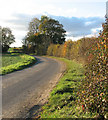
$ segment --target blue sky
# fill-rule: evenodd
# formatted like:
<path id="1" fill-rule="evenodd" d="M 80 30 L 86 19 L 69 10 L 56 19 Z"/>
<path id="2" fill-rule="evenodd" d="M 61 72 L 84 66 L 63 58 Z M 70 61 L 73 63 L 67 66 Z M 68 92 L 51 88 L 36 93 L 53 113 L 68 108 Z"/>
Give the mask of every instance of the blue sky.
<path id="1" fill-rule="evenodd" d="M 101 24 L 103 23 L 105 19 L 104 17 L 106 13 L 106 1 L 108 0 L 0 0 L 0 26 L 4 27 L 8 27 L 12 29 L 14 36 L 15 34 L 16 42 L 11 46 L 21 46 L 21 42 L 28 30 L 28 23 L 35 17 L 40 18 L 41 15 L 46 15 L 53 18 L 57 20 L 62 24 L 63 24 L 64 28 L 67 32 L 67 36 L 66 39 L 70 39 L 77 40 L 77 39 L 82 37 L 83 36 L 91 36 L 97 34 L 101 28 Z"/>

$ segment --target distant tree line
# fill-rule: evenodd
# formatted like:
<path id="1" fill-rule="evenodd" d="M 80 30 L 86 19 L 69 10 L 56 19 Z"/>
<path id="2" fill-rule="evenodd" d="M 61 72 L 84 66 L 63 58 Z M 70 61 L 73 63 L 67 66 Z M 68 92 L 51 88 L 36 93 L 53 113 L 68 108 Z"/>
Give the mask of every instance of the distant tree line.
<path id="1" fill-rule="evenodd" d="M 65 41 L 66 32 L 63 27 L 63 25 L 59 23 L 60 22 L 56 20 L 48 17 L 46 16 L 41 16 L 41 17 L 40 21 L 38 18 L 33 18 L 31 22 L 30 21 L 29 26 L 28 30 L 29 30 L 27 34 L 23 40 L 23 51 L 29 53 L 34 53 L 40 55 L 45 55 L 47 51 L 48 46 L 51 44 L 63 44 Z"/>
<path id="2" fill-rule="evenodd" d="M 95 37 L 87 38 L 89 37 L 85 37 L 83 38 L 82 38 L 76 41 L 69 40 L 65 41 L 65 43 L 61 45 L 59 44 L 55 44 L 57 45 L 52 44 L 48 47 L 47 51 L 47 55 L 51 56 L 62 57 L 72 60 L 76 60 L 80 62 L 83 61 L 81 62 L 86 63 L 88 60 L 88 51 L 96 40 L 98 39 Z"/>

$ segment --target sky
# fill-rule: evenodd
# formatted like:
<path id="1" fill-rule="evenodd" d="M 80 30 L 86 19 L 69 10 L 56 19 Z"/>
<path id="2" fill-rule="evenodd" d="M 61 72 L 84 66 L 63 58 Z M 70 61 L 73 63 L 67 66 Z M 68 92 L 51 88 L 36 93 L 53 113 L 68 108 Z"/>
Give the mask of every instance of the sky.
<path id="1" fill-rule="evenodd" d="M 93 36 L 98 34 L 101 29 L 101 26 L 104 21 L 105 23 L 106 5 L 106 1 L 108 0 L 0 0 L 0 26 L 3 27 L 9 27 L 12 31 L 13 35 L 15 36 L 15 40 L 16 42 L 10 46 L 15 47 L 22 46 L 22 39 L 26 36 L 28 29 L 28 25 L 30 21 L 34 18 L 39 18 L 39 20 L 42 15 L 47 15 L 47 16 L 57 20 L 61 23 L 59 24 L 63 24 L 64 28 L 66 31 L 66 39 L 69 39 L 76 40 L 82 37 L 87 36 Z"/>

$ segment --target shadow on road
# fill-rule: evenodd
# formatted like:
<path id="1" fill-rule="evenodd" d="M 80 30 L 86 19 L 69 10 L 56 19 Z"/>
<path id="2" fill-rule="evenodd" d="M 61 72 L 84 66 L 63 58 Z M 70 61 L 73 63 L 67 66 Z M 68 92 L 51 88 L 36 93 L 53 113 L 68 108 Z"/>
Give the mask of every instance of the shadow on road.
<path id="1" fill-rule="evenodd" d="M 43 62 L 41 59 L 34 56 L 37 60 L 37 61 L 34 65 L 38 64 Z"/>
<path id="2" fill-rule="evenodd" d="M 40 118 L 39 111 L 40 113 L 41 109 L 42 105 L 34 105 L 28 112 L 27 118 Z"/>
<path id="3" fill-rule="evenodd" d="M 22 70 L 18 70 L 16 71 L 21 71 L 25 69 L 31 68 L 32 67 L 43 62 L 45 62 L 41 60 L 41 59 L 34 56 L 32 56 L 36 58 L 36 62 L 32 65 L 27 67 L 28 68 L 23 68 Z"/>

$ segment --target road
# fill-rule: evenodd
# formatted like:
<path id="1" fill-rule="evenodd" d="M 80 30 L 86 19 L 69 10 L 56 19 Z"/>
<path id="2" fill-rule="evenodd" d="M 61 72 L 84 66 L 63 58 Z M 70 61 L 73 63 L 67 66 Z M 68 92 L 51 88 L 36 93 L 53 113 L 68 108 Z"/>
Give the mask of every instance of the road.
<path id="1" fill-rule="evenodd" d="M 48 97 L 49 93 L 54 85 L 55 84 L 56 84 L 63 70 L 61 68 L 62 65 L 57 61 L 49 58 L 43 57 L 36 57 L 38 60 L 38 62 L 34 65 L 31 67 L 15 72 L 5 75 L 2 78 L 2 108 L 3 118 L 18 118 L 22 116 L 25 116 L 27 113 L 32 107 L 41 105 L 43 100 L 44 102 L 47 97 Z"/>

